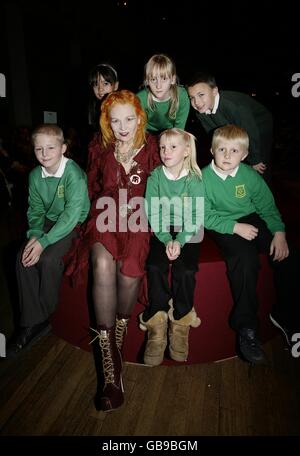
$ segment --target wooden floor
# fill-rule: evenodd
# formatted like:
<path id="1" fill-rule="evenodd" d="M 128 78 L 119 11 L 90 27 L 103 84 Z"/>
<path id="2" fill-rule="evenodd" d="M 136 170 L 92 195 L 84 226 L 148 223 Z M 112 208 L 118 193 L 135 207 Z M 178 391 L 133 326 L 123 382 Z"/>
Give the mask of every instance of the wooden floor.
<path id="1" fill-rule="evenodd" d="M 0 436 L 7 436 L 55 436 L 207 436 L 251 436 L 300 435 L 300 358 L 292 358 L 286 348 L 280 335 L 264 346 L 272 365 L 268 367 L 254 367 L 249 378 L 248 365 L 237 358 L 215 363 L 184 366 L 162 366 L 153 368 L 134 364 L 125 364 L 124 370 L 125 402 L 121 408 L 109 413 L 97 412 L 92 402 L 96 388 L 96 379 L 92 354 L 75 348 L 50 333 L 14 360 L 0 360 Z"/>

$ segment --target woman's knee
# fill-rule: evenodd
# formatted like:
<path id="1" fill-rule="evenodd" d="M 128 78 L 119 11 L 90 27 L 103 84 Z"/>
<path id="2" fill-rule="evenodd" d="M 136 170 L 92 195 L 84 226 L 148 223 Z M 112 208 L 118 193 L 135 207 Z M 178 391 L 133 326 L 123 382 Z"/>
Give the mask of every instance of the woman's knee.
<path id="1" fill-rule="evenodd" d="M 116 272 L 116 265 L 114 260 L 112 256 L 109 252 L 102 250 L 104 249 L 100 249 L 94 248 L 96 249 L 92 249 L 91 256 L 92 267 L 93 269 L 94 274 L 100 274 L 103 276 L 108 274 L 110 275 Z"/>

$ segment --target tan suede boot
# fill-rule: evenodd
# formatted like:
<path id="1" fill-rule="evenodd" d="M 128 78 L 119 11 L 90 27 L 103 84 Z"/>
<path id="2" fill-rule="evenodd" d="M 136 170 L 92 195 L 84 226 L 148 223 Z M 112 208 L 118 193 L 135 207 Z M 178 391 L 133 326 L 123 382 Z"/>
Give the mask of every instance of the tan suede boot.
<path id="1" fill-rule="evenodd" d="M 190 326 L 194 327 L 198 327 L 202 321 L 197 317 L 194 307 L 191 311 L 179 320 L 174 320 L 173 315 L 173 309 L 171 308 L 168 313 L 170 321 L 169 330 L 169 352 L 172 359 L 179 362 L 186 361 L 188 357 L 189 349 L 189 334 Z"/>
<path id="2" fill-rule="evenodd" d="M 164 355 L 165 350 L 167 345 L 167 330 L 168 316 L 166 312 L 162 311 L 158 311 L 157 313 L 146 322 L 143 321 L 143 314 L 140 314 L 139 317 L 140 322 L 139 327 L 144 331 L 148 331 L 148 338 L 144 355 L 144 363 L 151 366 L 156 366 L 162 363 Z"/>

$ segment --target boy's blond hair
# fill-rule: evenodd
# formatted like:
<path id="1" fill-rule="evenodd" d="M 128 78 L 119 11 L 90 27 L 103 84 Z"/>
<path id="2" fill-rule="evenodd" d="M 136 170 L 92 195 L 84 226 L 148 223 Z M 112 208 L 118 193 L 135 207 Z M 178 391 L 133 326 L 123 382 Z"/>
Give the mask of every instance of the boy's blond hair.
<path id="1" fill-rule="evenodd" d="M 166 135 L 166 138 L 171 139 L 177 136 L 181 136 L 185 143 L 187 147 L 189 147 L 190 151 L 189 155 L 184 159 L 184 168 L 187 169 L 190 174 L 195 175 L 201 178 L 202 174 L 200 169 L 197 163 L 196 154 L 196 146 L 195 142 L 196 140 L 195 136 L 188 132 L 178 128 L 172 128 L 164 131 L 159 135 L 159 139 Z"/>
<path id="2" fill-rule="evenodd" d="M 42 124 L 37 127 L 36 127 L 32 133 L 31 137 L 33 144 L 35 143 L 37 135 L 42 134 L 56 137 L 58 141 L 62 144 L 64 143 L 64 136 L 63 132 L 61 128 L 54 124 Z"/>
<path id="3" fill-rule="evenodd" d="M 249 137 L 245 129 L 232 124 L 229 124 L 222 127 L 217 128 L 214 132 L 212 139 L 212 152 L 214 152 L 218 147 L 221 141 L 221 140 L 225 140 L 237 142 L 247 153 L 249 148 Z"/>

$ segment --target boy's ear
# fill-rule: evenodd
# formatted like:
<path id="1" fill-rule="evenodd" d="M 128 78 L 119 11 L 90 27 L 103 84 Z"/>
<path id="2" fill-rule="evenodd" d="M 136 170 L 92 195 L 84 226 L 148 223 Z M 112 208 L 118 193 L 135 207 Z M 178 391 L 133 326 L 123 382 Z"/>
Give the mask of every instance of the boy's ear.
<path id="1" fill-rule="evenodd" d="M 115 82 L 114 86 L 114 90 L 117 91 L 119 87 L 119 82 L 117 82 L 119 81 Z"/>
<path id="2" fill-rule="evenodd" d="M 214 156 L 213 150 L 214 149 L 210 148 L 210 153 Z"/>
<path id="3" fill-rule="evenodd" d="M 67 145 L 65 144 L 63 144 L 62 147 L 62 154 L 66 154 L 65 153 L 67 149 Z"/>
<path id="4" fill-rule="evenodd" d="M 248 151 L 246 151 L 243 156 L 241 160 L 242 162 L 248 155 Z"/>
<path id="5" fill-rule="evenodd" d="M 217 85 L 216 88 L 215 86 L 212 90 L 213 92 L 213 96 L 216 96 L 219 92 Z"/>

